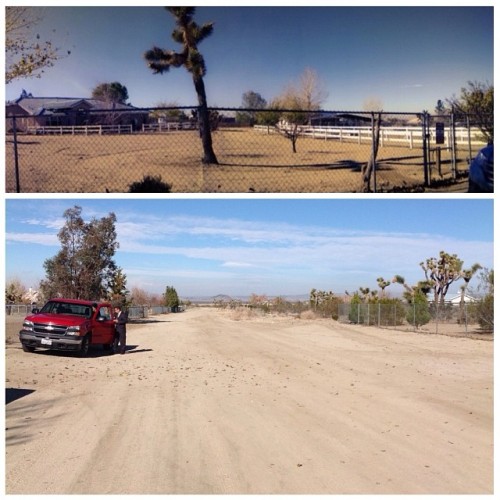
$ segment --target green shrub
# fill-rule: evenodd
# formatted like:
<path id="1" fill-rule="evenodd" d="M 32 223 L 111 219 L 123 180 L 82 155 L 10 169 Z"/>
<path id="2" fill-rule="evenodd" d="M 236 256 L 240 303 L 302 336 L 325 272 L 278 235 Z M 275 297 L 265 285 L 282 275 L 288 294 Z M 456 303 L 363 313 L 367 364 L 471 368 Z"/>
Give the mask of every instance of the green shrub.
<path id="1" fill-rule="evenodd" d="M 408 310 L 407 315 L 407 319 L 408 323 L 412 324 L 417 328 L 426 324 L 430 321 L 432 316 L 431 314 L 427 297 L 422 291 L 418 290 L 415 293 L 410 304 L 411 307 Z"/>

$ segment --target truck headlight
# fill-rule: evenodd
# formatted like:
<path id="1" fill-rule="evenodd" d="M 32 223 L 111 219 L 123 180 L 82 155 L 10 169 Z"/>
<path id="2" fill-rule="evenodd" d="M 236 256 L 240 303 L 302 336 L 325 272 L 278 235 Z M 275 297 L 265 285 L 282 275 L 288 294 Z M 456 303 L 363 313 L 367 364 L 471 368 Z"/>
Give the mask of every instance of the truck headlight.
<path id="1" fill-rule="evenodd" d="M 74 336 L 79 336 L 80 334 L 80 326 L 71 326 L 67 328 L 66 333 L 67 335 Z"/>
<path id="2" fill-rule="evenodd" d="M 34 323 L 32 321 L 24 320 L 23 325 L 23 330 L 28 331 L 33 331 L 34 327 Z"/>

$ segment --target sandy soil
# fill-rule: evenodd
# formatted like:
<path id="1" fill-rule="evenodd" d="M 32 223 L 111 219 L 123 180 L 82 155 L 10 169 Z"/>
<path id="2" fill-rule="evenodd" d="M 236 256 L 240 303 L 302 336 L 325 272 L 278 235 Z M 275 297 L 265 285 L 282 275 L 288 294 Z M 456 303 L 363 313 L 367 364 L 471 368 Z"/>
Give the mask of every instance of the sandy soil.
<path id="1" fill-rule="evenodd" d="M 493 342 L 344 325 L 332 321 L 254 317 L 240 321 L 230 312 L 196 307 L 183 313 L 152 318 L 147 322 L 129 325 L 128 354 L 109 356 L 97 348 L 89 358 L 43 352 L 24 353 L 12 336 L 23 320 L 8 318 L 6 353 L 6 492 L 11 494 L 86 493 L 99 494 L 236 493 L 361 493 L 432 493 L 467 494 L 493 493 Z"/>
<path id="2" fill-rule="evenodd" d="M 21 192 L 128 192 L 132 183 L 142 180 L 145 175 L 161 176 L 162 180 L 170 184 L 172 192 L 209 193 L 217 192 L 306 193 L 358 192 L 361 188 L 360 167 L 370 159 L 371 145 L 300 137 L 297 143 L 297 153 L 293 155 L 290 141 L 282 137 L 244 129 L 222 129 L 214 134 L 213 139 L 219 165 L 204 166 L 200 160 L 202 156 L 200 139 L 196 131 L 110 136 L 19 136 L 19 181 Z M 377 191 L 423 189 L 424 179 L 421 148 L 409 149 L 407 145 L 391 143 L 380 147 L 378 158 Z M 452 183 L 449 153 L 443 152 L 442 177 L 434 167 L 430 178 L 436 182 L 424 191 L 467 192 L 467 182 Z M 17 186 L 11 137 L 6 143 L 6 192 L 16 192 Z M 466 152 L 460 151 L 458 169 L 462 172 L 467 172 Z"/>

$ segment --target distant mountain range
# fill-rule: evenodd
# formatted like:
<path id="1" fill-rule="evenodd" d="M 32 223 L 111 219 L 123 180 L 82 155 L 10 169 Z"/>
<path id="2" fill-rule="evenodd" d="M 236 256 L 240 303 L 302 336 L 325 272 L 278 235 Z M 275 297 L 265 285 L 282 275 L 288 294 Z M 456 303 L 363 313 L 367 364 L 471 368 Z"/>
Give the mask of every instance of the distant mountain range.
<path id="1" fill-rule="evenodd" d="M 250 296 L 230 296 L 226 294 L 220 294 L 215 296 L 199 296 L 181 297 L 181 301 L 189 301 L 195 303 L 200 303 L 227 302 L 236 301 L 247 302 Z M 287 296 L 283 295 L 278 295 L 283 299 L 291 302 L 304 301 L 309 300 L 309 295 L 291 295 Z M 268 299 L 272 300 L 274 298 L 279 296 L 275 296 L 267 295 Z"/>

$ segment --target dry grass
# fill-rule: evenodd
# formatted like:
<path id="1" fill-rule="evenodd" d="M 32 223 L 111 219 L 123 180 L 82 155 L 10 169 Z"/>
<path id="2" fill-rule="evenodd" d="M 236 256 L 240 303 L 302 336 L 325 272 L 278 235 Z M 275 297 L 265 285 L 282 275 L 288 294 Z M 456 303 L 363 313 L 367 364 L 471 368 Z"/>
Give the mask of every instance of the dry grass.
<path id="1" fill-rule="evenodd" d="M 314 312 L 310 310 L 306 310 L 301 313 L 299 317 L 303 320 L 312 320 L 317 319 L 317 316 Z"/>
<path id="2" fill-rule="evenodd" d="M 196 131 L 173 132 L 161 134 L 145 134 L 106 136 L 20 136 L 18 145 L 21 192 L 128 192 L 130 185 L 146 176 L 161 176 L 162 180 L 172 185 L 172 192 L 271 192 L 358 192 L 361 187 L 360 166 L 369 159 L 371 145 L 352 142 L 342 142 L 320 139 L 300 138 L 297 144 L 298 153 L 292 154 L 290 141 L 285 138 L 246 129 L 222 129 L 214 134 L 213 139 L 219 165 L 202 165 L 201 141 Z M 412 189 L 424 183 L 421 150 L 395 145 L 380 148 L 378 159 L 377 185 L 379 191 L 387 191 L 396 187 Z M 16 192 L 15 168 L 12 144 L 8 141 L 6 147 L 6 192 Z M 450 177 L 449 167 L 445 165 L 443 173 L 445 179 Z"/>

